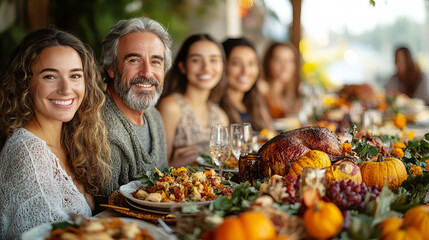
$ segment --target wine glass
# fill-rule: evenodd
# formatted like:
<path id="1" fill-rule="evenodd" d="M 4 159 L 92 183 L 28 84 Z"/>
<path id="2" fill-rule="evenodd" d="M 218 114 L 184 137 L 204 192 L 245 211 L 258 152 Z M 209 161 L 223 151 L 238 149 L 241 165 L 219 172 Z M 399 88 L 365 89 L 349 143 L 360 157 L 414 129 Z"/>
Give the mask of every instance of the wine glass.
<path id="1" fill-rule="evenodd" d="M 252 123 L 244 123 L 242 124 L 243 132 L 243 138 L 242 149 L 242 153 L 249 153 L 253 152 L 253 134 L 252 136 L 253 130 L 251 124 Z"/>
<path id="2" fill-rule="evenodd" d="M 243 144 L 243 126 L 239 124 L 235 123 L 231 124 L 230 125 L 231 136 L 232 142 L 232 152 L 237 160 L 239 159 L 241 152 L 242 154 Z"/>
<path id="3" fill-rule="evenodd" d="M 223 169 L 225 161 L 230 157 L 232 145 L 231 147 L 231 139 L 230 130 L 229 126 L 214 125 L 211 129 L 210 140 L 209 145 L 211 154 L 214 158 L 220 165 L 219 166 L 219 174 L 221 177 L 223 173 Z"/>

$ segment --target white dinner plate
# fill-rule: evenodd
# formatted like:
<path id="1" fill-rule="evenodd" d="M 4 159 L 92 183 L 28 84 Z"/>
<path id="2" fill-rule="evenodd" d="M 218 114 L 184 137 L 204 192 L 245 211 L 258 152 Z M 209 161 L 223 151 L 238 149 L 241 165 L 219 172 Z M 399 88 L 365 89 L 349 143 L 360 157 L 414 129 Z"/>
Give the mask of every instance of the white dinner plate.
<path id="1" fill-rule="evenodd" d="M 137 223 L 139 227 L 143 228 L 148 230 L 148 231 L 155 240 L 177 240 L 176 236 L 172 235 L 173 234 L 168 234 L 159 227 L 154 225 L 137 219 L 127 218 L 119 218 L 125 223 L 129 224 L 133 222 Z M 22 240 L 43 240 L 50 236 L 50 231 L 53 229 L 51 223 L 46 223 L 35 227 L 23 233 Z M 58 221 L 53 223 L 62 222 L 64 221 Z"/>
<path id="2" fill-rule="evenodd" d="M 125 199 L 126 202 L 131 206 L 139 210 L 145 211 L 150 213 L 161 214 L 165 215 L 170 213 L 170 211 L 166 209 L 167 210 L 158 209 L 160 210 L 156 209 L 146 208 L 129 200 L 130 199 Z"/>
<path id="3" fill-rule="evenodd" d="M 179 202 L 181 203 L 173 202 L 154 202 L 142 200 L 136 198 L 131 194 L 133 193 L 137 190 L 144 186 L 146 186 L 139 181 L 140 180 L 134 180 L 136 181 L 132 181 L 127 184 L 123 185 L 119 188 L 120 193 L 127 199 L 146 208 L 149 208 L 164 211 L 169 211 L 172 206 L 184 206 L 189 204 L 189 202 Z M 193 203 L 200 206 L 206 206 L 210 204 L 213 200 L 211 201 L 191 202 Z"/>
<path id="4" fill-rule="evenodd" d="M 166 212 L 159 210 L 145 208 L 134 203 L 127 199 L 124 200 L 131 206 L 137 209 L 148 212 L 153 213 L 166 215 L 167 214 L 174 214 L 170 212 L 172 211 L 164 211 Z M 181 213 L 182 216 L 193 216 L 197 214 L 198 213 Z"/>

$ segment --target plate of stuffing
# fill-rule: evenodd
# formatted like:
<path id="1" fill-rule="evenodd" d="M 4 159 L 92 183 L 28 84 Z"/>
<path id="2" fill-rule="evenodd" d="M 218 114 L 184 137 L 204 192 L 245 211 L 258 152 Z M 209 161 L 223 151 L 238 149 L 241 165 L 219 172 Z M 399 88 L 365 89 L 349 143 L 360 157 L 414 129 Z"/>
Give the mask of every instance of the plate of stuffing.
<path id="1" fill-rule="evenodd" d="M 122 195 L 128 200 L 145 208 L 156 209 L 167 212 L 174 206 L 183 205 L 193 203 L 199 206 L 204 206 L 208 205 L 216 198 L 222 196 L 230 196 L 233 192 L 231 182 L 227 181 L 222 177 L 218 176 L 214 169 L 201 171 L 197 171 L 191 167 L 186 168 L 183 167 L 179 168 L 166 168 L 162 171 L 155 168 L 155 171 L 148 171 L 141 175 L 140 179 L 121 186 L 119 190 Z"/>
<path id="2" fill-rule="evenodd" d="M 170 240 L 177 240 L 176 236 L 167 233 L 160 228 L 154 225 L 137 219 L 125 218 L 86 218 L 78 216 L 74 221 L 58 221 L 50 223 L 46 223 L 35 227 L 25 232 L 22 236 L 22 240 L 44 240 L 77 239 L 114 239 L 129 240 L 133 239 L 152 240 L 159 240 L 163 239 Z"/>

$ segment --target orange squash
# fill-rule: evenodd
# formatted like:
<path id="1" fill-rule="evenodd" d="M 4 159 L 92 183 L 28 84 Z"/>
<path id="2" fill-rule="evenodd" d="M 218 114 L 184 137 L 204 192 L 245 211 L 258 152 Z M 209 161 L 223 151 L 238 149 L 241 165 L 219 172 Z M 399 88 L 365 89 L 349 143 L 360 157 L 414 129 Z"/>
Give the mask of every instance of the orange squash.
<path id="1" fill-rule="evenodd" d="M 401 228 L 402 224 L 402 219 L 401 219 L 397 217 L 391 217 L 384 219 L 380 224 L 379 222 L 378 227 L 382 229 L 382 231 L 380 237 L 382 239 L 386 237 L 387 235 L 388 234 L 393 231 L 396 231 Z"/>
<path id="2" fill-rule="evenodd" d="M 396 158 L 391 157 L 383 159 L 383 157 L 380 153 L 376 161 L 367 161 L 359 163 L 360 171 L 361 169 L 362 180 L 367 186 L 371 187 L 377 185 L 380 191 L 387 182 L 390 189 L 395 189 L 399 187 L 404 180 L 408 177 L 405 166 L 402 161 Z"/>
<path id="3" fill-rule="evenodd" d="M 320 239 L 327 239 L 336 236 L 342 227 L 344 219 L 342 214 L 340 210 L 334 203 L 321 201 L 310 207 L 306 210 L 304 214 L 304 222 L 305 228 L 308 233 L 315 238 Z"/>
<path id="4" fill-rule="evenodd" d="M 270 219 L 261 213 L 252 211 L 251 211 L 240 214 L 239 217 L 233 216 L 225 218 L 223 223 L 216 229 L 215 234 L 215 240 L 267 240 L 276 237 L 276 232 L 274 224 Z"/>
<path id="5" fill-rule="evenodd" d="M 334 181 L 339 181 L 347 179 L 351 179 L 358 183 L 358 184 L 362 183 L 362 178 L 360 168 L 353 162 L 349 160 L 340 160 L 327 169 L 326 173 L 326 177 L 328 182 L 328 184 Z"/>
<path id="6" fill-rule="evenodd" d="M 295 178 L 302 173 L 302 169 L 308 167 L 313 167 L 324 168 L 329 167 L 331 166 L 331 162 L 329 157 L 325 152 L 317 150 L 312 150 L 307 153 L 299 158 L 297 161 L 293 162 L 289 170 L 289 174 L 295 177 Z"/>
<path id="7" fill-rule="evenodd" d="M 380 238 L 382 240 L 423 240 L 423 238 L 421 234 L 418 230 L 412 227 L 402 227 L 398 229 L 391 231 L 384 237 Z"/>
<path id="8" fill-rule="evenodd" d="M 404 215 L 403 222 L 407 225 L 411 227 L 413 227 L 419 230 L 422 235 L 424 240 L 429 240 L 429 205 L 419 205 L 407 211 Z"/>

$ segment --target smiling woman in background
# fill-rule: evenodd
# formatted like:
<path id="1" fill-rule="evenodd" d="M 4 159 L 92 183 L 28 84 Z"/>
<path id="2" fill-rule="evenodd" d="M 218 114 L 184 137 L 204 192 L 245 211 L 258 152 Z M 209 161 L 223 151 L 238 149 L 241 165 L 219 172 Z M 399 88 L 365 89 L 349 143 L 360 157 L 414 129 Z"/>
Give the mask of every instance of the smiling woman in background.
<path id="1" fill-rule="evenodd" d="M 274 42 L 267 49 L 263 61 L 264 81 L 260 81 L 259 88 L 267 102 L 269 109 L 272 118 L 281 118 L 298 113 L 301 106 L 299 92 L 299 81 L 298 76 L 299 66 L 297 66 L 297 60 L 299 56 L 297 49 L 290 43 L 280 43 Z"/>
<path id="2" fill-rule="evenodd" d="M 423 100 L 427 106 L 429 103 L 429 81 L 425 74 L 421 72 L 420 68 L 414 61 L 411 54 L 410 50 L 406 47 L 398 47 L 395 52 L 395 64 L 397 72 L 393 75 L 389 81 L 386 86 L 386 91 L 388 95 L 394 94 L 398 92 L 405 94 L 411 98 L 418 98 Z"/>
<path id="3" fill-rule="evenodd" d="M 75 214 L 90 217 L 94 206 L 93 196 L 98 194 L 99 189 L 110 177 L 109 153 L 104 125 L 101 119 L 100 110 L 105 98 L 96 81 L 100 79 L 92 52 L 87 49 L 81 41 L 71 34 L 52 28 L 47 28 L 28 34 L 14 51 L 9 62 L 1 76 L 0 89 L 0 145 L 2 149 L 0 155 L 0 234 L 0 239 L 16 239 L 26 230 L 43 223 L 68 219 Z"/>
<path id="4" fill-rule="evenodd" d="M 189 165 L 196 160 L 200 153 L 209 154 L 210 125 L 229 125 L 228 116 L 219 107 L 217 103 L 222 96 L 221 94 L 226 83 L 224 77 L 224 56 L 222 46 L 209 35 L 205 34 L 196 34 L 187 38 L 179 51 L 171 69 L 167 75 L 165 81 L 166 86 L 164 90 L 164 95 L 159 102 L 158 107 L 164 122 L 167 146 L 167 154 L 170 166 L 177 167 Z"/>
<path id="5" fill-rule="evenodd" d="M 263 129 L 273 130 L 272 122 L 266 105 L 262 97 L 257 88 L 256 84 L 260 75 L 260 63 L 254 46 L 251 42 L 244 38 L 239 38 L 233 39 L 231 38 L 226 40 L 222 43 L 226 54 L 227 59 L 226 70 L 228 82 L 228 86 L 226 90 L 226 96 L 221 99 L 221 107 L 225 110 L 229 117 L 231 123 L 238 123 L 251 122 L 253 129 L 259 131 Z"/>

